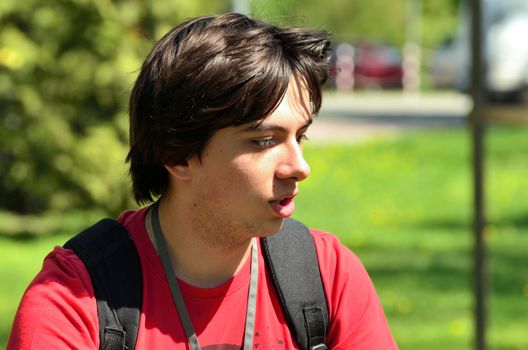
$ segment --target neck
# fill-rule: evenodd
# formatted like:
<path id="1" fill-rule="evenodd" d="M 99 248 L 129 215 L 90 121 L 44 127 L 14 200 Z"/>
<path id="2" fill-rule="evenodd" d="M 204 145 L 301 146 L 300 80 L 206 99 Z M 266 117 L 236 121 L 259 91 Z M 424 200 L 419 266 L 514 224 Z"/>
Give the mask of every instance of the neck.
<path id="1" fill-rule="evenodd" d="M 219 232 L 195 225 L 201 220 L 194 220 L 176 205 L 163 197 L 159 206 L 159 219 L 173 269 L 177 277 L 193 285 L 204 288 L 211 288 L 220 285 L 235 275 L 243 266 L 250 254 L 251 239 L 236 241 L 219 239 Z M 152 240 L 153 236 L 151 231 L 149 234 Z"/>

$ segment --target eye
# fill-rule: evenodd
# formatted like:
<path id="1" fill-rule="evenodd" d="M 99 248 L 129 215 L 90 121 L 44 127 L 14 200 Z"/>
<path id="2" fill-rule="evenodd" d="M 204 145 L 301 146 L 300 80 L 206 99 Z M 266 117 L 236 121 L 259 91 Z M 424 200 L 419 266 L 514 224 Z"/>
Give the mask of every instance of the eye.
<path id="1" fill-rule="evenodd" d="M 263 149 L 272 147 L 276 145 L 276 141 L 272 138 L 265 138 L 267 139 L 262 139 L 252 140 L 252 144 L 253 142 L 258 148 L 262 148 Z"/>

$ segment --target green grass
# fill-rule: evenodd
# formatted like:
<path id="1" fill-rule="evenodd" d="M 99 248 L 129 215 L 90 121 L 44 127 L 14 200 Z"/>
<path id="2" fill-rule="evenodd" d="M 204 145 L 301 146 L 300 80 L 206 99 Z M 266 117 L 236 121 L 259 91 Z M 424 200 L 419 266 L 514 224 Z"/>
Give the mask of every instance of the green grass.
<path id="1" fill-rule="evenodd" d="M 471 145 L 468 132 L 461 130 L 415 132 L 388 140 L 378 139 L 355 145 L 306 145 L 306 156 L 312 167 L 312 175 L 301 187 L 296 217 L 311 225 L 337 234 L 364 262 L 377 288 L 394 335 L 401 349 L 471 349 L 473 336 L 472 223 Z M 489 349 L 496 350 L 528 349 L 525 327 L 528 322 L 528 260 L 526 252 L 528 243 L 528 129 L 501 128 L 491 130 L 487 137 L 486 179 L 488 223 L 486 230 L 490 275 L 489 322 Z M 23 230 L 20 223 L 23 218 L 0 216 L 0 344 L 4 346 L 16 307 L 25 287 L 38 270 L 46 253 L 66 240 L 66 235 L 46 235 L 51 230 L 58 232 L 75 232 L 93 220 L 92 216 L 76 214 L 32 219 L 31 229 Z M 39 229 L 41 222 L 47 229 Z"/>
<path id="2" fill-rule="evenodd" d="M 301 188 L 296 217 L 311 225 L 334 232 L 361 258 L 374 280 L 395 337 L 402 349 L 473 349 L 473 265 L 471 140 L 467 131 L 459 130 L 417 132 L 391 140 L 373 140 L 363 144 L 348 146 L 335 145 L 307 147 L 305 152 L 312 169 L 311 177 Z M 489 335 L 490 349 L 528 349 L 528 341 L 523 332 L 528 320 L 528 258 L 526 252 L 528 245 L 528 129 L 498 128 L 489 131 L 486 146 L 486 186 L 489 223 L 486 228 L 490 272 Z"/>
<path id="3" fill-rule="evenodd" d="M 25 235 L 20 238 L 7 237 L 3 236 L 0 239 L 0 332 L 0 348 L 5 348 L 8 336 L 16 309 L 24 291 L 27 285 L 41 268 L 44 257 L 52 250 L 55 245 L 62 245 L 67 239 L 67 235 L 61 234 L 59 235 L 49 235 L 35 238 L 31 238 Z"/>

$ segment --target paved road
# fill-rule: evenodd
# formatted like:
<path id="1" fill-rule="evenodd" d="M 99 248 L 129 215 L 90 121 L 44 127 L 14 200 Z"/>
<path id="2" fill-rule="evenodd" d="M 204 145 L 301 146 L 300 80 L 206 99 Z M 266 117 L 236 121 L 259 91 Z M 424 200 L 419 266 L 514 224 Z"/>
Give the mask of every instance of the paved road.
<path id="1" fill-rule="evenodd" d="M 464 95 L 453 93 L 406 94 L 399 92 L 377 92 L 345 93 L 327 92 L 324 97 L 321 111 L 309 133 L 310 139 L 319 142 L 356 142 L 372 136 L 386 136 L 417 128 L 462 127 L 466 125 L 466 117 L 472 106 L 470 98 Z"/>

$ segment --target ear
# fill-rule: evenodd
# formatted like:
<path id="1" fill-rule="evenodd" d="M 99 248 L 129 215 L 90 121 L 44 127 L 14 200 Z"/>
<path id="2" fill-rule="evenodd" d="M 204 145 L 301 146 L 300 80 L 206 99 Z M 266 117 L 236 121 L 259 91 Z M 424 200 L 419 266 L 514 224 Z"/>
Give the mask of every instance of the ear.
<path id="1" fill-rule="evenodd" d="M 186 181 L 190 179 L 191 178 L 190 174 L 190 170 L 188 162 L 183 163 L 185 164 L 173 165 L 164 165 L 165 169 L 169 172 L 170 175 L 177 179 L 181 181 Z"/>

